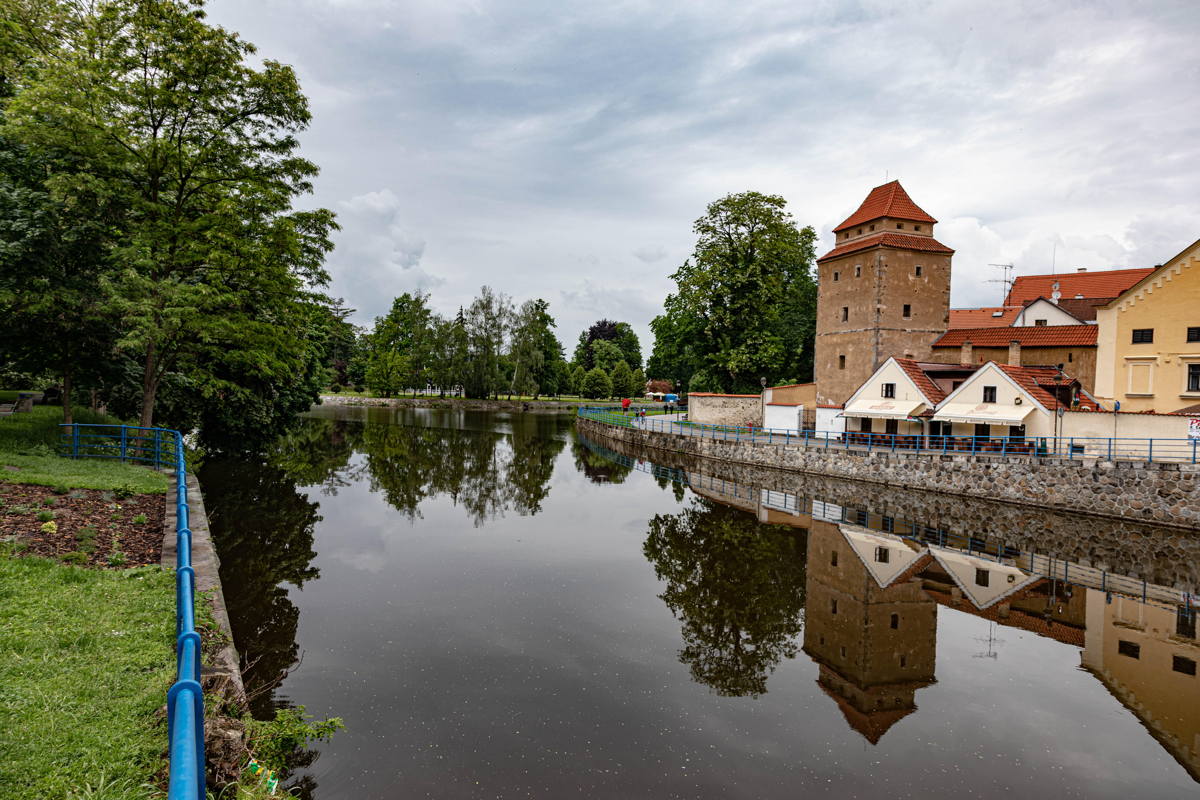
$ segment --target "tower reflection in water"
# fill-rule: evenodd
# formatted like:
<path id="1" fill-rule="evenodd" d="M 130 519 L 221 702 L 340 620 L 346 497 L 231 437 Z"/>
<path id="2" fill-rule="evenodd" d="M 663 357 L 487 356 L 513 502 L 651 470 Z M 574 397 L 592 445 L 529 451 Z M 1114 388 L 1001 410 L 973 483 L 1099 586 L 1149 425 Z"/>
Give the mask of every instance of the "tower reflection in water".
<path id="1" fill-rule="evenodd" d="M 679 468 L 666 468 L 642 462 L 636 468 L 681 482 L 705 501 L 739 509 L 768 525 L 786 525 L 806 534 L 803 627 L 803 650 L 819 667 L 818 684 L 841 711 L 847 723 L 873 745 L 918 708 L 919 691 L 936 684 L 938 606 L 959 611 L 1081 649 L 1081 667 L 1098 679 L 1196 780 L 1200 781 L 1200 686 L 1196 672 L 1200 654 L 1192 596 L 1185 591 L 1011 547 L 971 535 L 956 534 L 787 493 L 754 488 Z"/>

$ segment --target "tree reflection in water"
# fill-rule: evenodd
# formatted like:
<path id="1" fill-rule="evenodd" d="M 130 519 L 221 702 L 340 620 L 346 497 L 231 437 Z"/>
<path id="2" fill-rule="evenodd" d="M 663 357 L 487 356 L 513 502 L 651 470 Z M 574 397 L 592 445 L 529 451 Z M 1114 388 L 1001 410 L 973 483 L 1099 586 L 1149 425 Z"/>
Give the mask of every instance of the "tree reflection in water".
<path id="1" fill-rule="evenodd" d="M 782 659 L 796 656 L 805 598 L 804 534 L 791 528 L 762 524 L 743 511 L 698 497 L 679 514 L 660 514 L 651 519 L 643 552 L 667 586 L 661 597 L 683 625 L 684 646 L 678 657 L 690 667 L 692 677 L 723 696 L 758 696 L 766 693 L 766 679 Z"/>

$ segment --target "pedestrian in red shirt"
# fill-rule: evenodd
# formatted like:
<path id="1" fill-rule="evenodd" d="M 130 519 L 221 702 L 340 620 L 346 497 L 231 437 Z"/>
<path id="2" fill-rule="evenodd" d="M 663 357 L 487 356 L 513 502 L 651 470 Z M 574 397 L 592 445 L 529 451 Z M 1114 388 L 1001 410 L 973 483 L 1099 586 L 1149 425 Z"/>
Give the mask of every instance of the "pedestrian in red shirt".
<path id="1" fill-rule="evenodd" d="M 622 398 L 622 406 L 623 412 L 627 413 L 630 407 L 631 403 L 631 398 Z"/>

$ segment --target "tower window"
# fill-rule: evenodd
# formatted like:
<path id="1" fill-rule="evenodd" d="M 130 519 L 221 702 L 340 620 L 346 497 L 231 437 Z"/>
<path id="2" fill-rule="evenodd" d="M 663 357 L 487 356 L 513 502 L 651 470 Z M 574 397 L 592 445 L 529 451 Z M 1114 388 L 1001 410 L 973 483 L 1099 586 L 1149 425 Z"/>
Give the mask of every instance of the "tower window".
<path id="1" fill-rule="evenodd" d="M 845 355 L 838 355 L 838 368 L 844 371 L 846 363 L 846 359 Z"/>
<path id="2" fill-rule="evenodd" d="M 915 277 L 921 277 L 923 270 L 922 265 L 915 265 Z"/>
<path id="3" fill-rule="evenodd" d="M 1196 676 L 1196 661 L 1192 659 L 1176 655 L 1173 658 L 1172 670 L 1176 672 L 1187 675 Z"/>
<path id="4" fill-rule="evenodd" d="M 983 386 L 983 403 L 995 403 L 997 395 L 997 387 L 993 386 Z"/>
<path id="5" fill-rule="evenodd" d="M 881 396 L 884 398 L 895 398 L 895 392 L 896 384 L 891 382 L 882 384 L 882 392 Z"/>
<path id="6" fill-rule="evenodd" d="M 848 311 L 849 311 L 848 307 L 842 307 L 842 313 L 841 318 L 843 322 L 848 321 Z"/>
<path id="7" fill-rule="evenodd" d="M 911 304 L 904 304 L 902 314 L 905 319 L 911 318 Z"/>
<path id="8" fill-rule="evenodd" d="M 834 282 L 838 282 L 840 276 L 838 271 L 834 271 L 833 274 L 833 280 Z"/>
<path id="9" fill-rule="evenodd" d="M 835 567 L 838 566 L 838 553 L 836 550 L 831 553 L 831 566 Z"/>
<path id="10" fill-rule="evenodd" d="M 1140 645 L 1136 643 L 1124 640 L 1118 640 L 1118 653 L 1125 656 L 1136 659 L 1140 659 Z"/>
<path id="11" fill-rule="evenodd" d="M 837 599 L 831 599 L 831 615 L 837 615 Z"/>
<path id="12" fill-rule="evenodd" d="M 861 277 L 861 265 L 856 265 L 855 268 L 855 277 Z"/>
<path id="13" fill-rule="evenodd" d="M 906 655 L 899 655 L 899 666 L 902 668 L 906 668 Z"/>
<path id="14" fill-rule="evenodd" d="M 985 587 L 989 586 L 990 576 L 989 570 L 977 568 L 975 576 L 975 584 L 978 586 Z"/>
<path id="15" fill-rule="evenodd" d="M 1132 343 L 1153 343 L 1153 329 L 1132 329 Z"/>
<path id="16" fill-rule="evenodd" d="M 893 613 L 890 617 L 890 629 L 898 629 L 899 625 L 899 614 Z"/>

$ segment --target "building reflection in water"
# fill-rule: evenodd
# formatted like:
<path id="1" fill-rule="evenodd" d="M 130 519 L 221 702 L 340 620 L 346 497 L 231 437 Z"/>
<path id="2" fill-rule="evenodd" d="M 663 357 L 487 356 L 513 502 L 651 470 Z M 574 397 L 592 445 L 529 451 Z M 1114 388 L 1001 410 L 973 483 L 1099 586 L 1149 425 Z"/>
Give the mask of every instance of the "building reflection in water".
<path id="1" fill-rule="evenodd" d="M 760 489 L 686 470 L 630 461 L 634 468 L 678 481 L 709 503 L 721 503 L 755 516 L 760 524 L 791 526 L 807 533 L 803 651 L 819 666 L 818 685 L 837 705 L 849 725 L 873 745 L 918 707 L 918 692 L 935 684 L 938 606 L 988 619 L 996 625 L 1017 628 L 1081 649 L 1081 667 L 1097 678 L 1195 779 L 1200 782 L 1200 655 L 1194 601 L 1189 593 L 1122 574 L 1015 549 L 984 537 L 960 534 L 779 491 Z M 628 458 L 609 450 L 609 457 Z"/>

